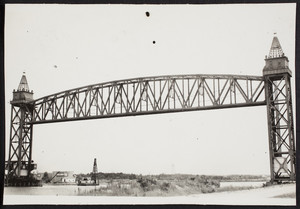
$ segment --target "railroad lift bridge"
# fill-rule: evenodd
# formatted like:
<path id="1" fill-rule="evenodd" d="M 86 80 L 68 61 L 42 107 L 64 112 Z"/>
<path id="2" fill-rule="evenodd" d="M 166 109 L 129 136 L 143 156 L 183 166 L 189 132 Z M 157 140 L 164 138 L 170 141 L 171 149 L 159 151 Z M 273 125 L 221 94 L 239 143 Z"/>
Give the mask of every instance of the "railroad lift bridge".
<path id="1" fill-rule="evenodd" d="M 282 51 L 278 38 L 274 36 L 269 54 L 265 59 L 265 66 L 263 70 L 263 76 L 233 75 L 185 75 L 148 77 L 114 81 L 87 86 L 69 90 L 43 97 L 39 99 L 33 99 L 33 92 L 29 90 L 28 84 L 25 75 L 22 76 L 18 89 L 13 91 L 13 98 L 11 102 L 11 126 L 10 131 L 9 154 L 6 164 L 6 186 L 28 186 L 36 184 L 32 176 L 32 171 L 37 168 L 32 159 L 33 128 L 35 124 L 118 117 L 165 113 L 202 110 L 266 105 L 267 109 L 268 135 L 270 159 L 270 171 L 271 183 L 286 181 L 295 181 L 295 155 L 296 157 L 293 118 L 293 114 L 290 79 L 292 74 L 288 66 L 289 61 Z"/>

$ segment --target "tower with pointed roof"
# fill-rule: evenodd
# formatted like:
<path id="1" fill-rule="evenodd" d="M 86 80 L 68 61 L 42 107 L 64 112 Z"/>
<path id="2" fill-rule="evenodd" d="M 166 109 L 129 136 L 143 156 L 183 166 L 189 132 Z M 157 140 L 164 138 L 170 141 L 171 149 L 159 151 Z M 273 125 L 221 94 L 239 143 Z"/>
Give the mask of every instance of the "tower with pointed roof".
<path id="1" fill-rule="evenodd" d="M 268 127 L 269 143 L 270 165 L 271 182 L 294 181 L 295 179 L 295 142 L 294 135 L 293 114 L 291 90 L 291 79 L 292 73 L 289 67 L 289 61 L 283 52 L 281 45 L 277 36 L 274 36 L 268 56 L 265 59 L 265 65 L 263 69 L 263 74 L 265 82 L 265 95 L 267 106 Z"/>
<path id="2" fill-rule="evenodd" d="M 31 123 L 33 112 L 33 91 L 30 91 L 26 77 L 24 72 L 22 76 L 20 83 L 17 89 L 13 91 L 13 98 L 11 102 L 11 121 L 10 142 L 9 157 L 6 163 L 7 176 L 6 179 L 6 184 L 10 186 L 27 186 L 32 185 L 36 183 L 32 178 L 31 171 L 36 169 L 36 164 L 33 163 L 32 158 L 32 129 L 33 125 Z"/>
<path id="3" fill-rule="evenodd" d="M 98 173 L 97 162 L 96 158 L 94 158 L 93 171 L 93 173 Z"/>
<path id="4" fill-rule="evenodd" d="M 263 75 L 271 75 L 278 74 L 287 73 L 291 76 L 292 74 L 289 68 L 289 61 L 288 59 L 283 52 L 283 51 L 277 36 L 274 36 L 268 56 L 266 56 L 265 61 L 266 62 L 265 66 L 263 70 Z"/>
<path id="5" fill-rule="evenodd" d="M 23 73 L 18 87 L 16 91 L 15 89 L 13 92 L 13 99 L 10 104 L 19 105 L 23 103 L 27 103 L 33 101 L 33 91 L 30 91 L 26 76 L 25 77 L 25 73 Z"/>
<path id="6" fill-rule="evenodd" d="M 97 162 L 96 158 L 94 158 L 93 169 L 92 176 L 92 180 L 93 180 L 95 185 L 98 184 L 97 179 L 98 168 L 97 167 Z"/>

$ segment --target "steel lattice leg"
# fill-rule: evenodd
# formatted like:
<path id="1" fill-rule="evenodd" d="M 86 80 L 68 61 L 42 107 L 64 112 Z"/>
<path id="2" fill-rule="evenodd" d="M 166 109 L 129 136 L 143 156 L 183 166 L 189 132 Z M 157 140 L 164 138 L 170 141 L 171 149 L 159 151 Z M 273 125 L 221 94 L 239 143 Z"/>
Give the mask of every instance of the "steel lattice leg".
<path id="1" fill-rule="evenodd" d="M 32 124 L 30 124 L 31 118 L 31 114 L 29 109 L 25 106 L 12 106 L 11 113 L 11 120 L 10 141 L 9 156 L 7 164 L 8 175 L 7 176 L 7 183 L 10 185 L 14 185 L 24 183 L 29 176 L 32 169 L 32 165 L 31 164 L 32 160 L 31 156 L 32 138 Z"/>
<path id="2" fill-rule="evenodd" d="M 295 181 L 295 145 L 294 132 L 293 117 L 290 78 L 289 74 L 283 74 L 279 75 L 271 75 L 265 76 L 265 84 L 267 106 L 269 139 L 270 159 L 271 178 L 271 182 L 291 181 Z"/>

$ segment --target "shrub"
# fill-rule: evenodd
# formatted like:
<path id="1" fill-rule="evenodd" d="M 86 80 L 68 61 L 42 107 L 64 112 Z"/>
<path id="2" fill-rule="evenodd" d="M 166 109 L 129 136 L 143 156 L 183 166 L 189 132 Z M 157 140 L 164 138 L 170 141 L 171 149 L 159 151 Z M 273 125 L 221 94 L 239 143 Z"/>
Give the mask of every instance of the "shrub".
<path id="1" fill-rule="evenodd" d="M 43 182 L 48 183 L 49 183 L 51 179 L 50 178 L 48 173 L 46 171 L 43 175 L 42 180 Z"/>
<path id="2" fill-rule="evenodd" d="M 163 191 L 168 191 L 170 187 L 170 183 L 164 182 L 160 185 L 160 189 Z"/>
<path id="3" fill-rule="evenodd" d="M 201 187 L 201 192 L 204 193 L 210 193 L 215 192 L 215 189 L 211 187 L 203 187 L 202 189 Z"/>
<path id="4" fill-rule="evenodd" d="M 144 191 L 148 191 L 153 190 L 156 185 L 157 185 L 157 181 L 154 179 L 143 178 L 139 178 L 137 181 L 140 185 L 140 186 L 143 190 Z"/>

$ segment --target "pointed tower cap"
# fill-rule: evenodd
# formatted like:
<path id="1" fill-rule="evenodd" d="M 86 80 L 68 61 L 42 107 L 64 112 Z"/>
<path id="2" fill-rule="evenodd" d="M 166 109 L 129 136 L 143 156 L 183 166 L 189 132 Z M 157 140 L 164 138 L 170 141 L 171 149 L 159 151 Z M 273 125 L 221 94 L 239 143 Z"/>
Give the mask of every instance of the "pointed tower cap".
<path id="1" fill-rule="evenodd" d="M 269 55 L 268 59 L 269 58 L 274 58 L 283 57 L 284 55 L 284 54 L 279 41 L 276 35 L 276 34 L 275 32 L 274 36 L 270 50 Z"/>
<path id="2" fill-rule="evenodd" d="M 279 74 L 288 73 L 291 77 L 292 75 L 292 74 L 288 66 L 289 62 L 288 58 L 285 56 L 282 50 L 281 46 L 275 32 L 273 39 L 269 54 L 269 56 L 266 56 L 264 69 L 263 70 L 263 74 L 264 76 L 269 75 Z"/>
<path id="3" fill-rule="evenodd" d="M 20 82 L 20 83 L 18 87 L 18 91 L 29 91 L 29 88 L 27 80 L 25 74 L 25 73 L 24 71 Z"/>

